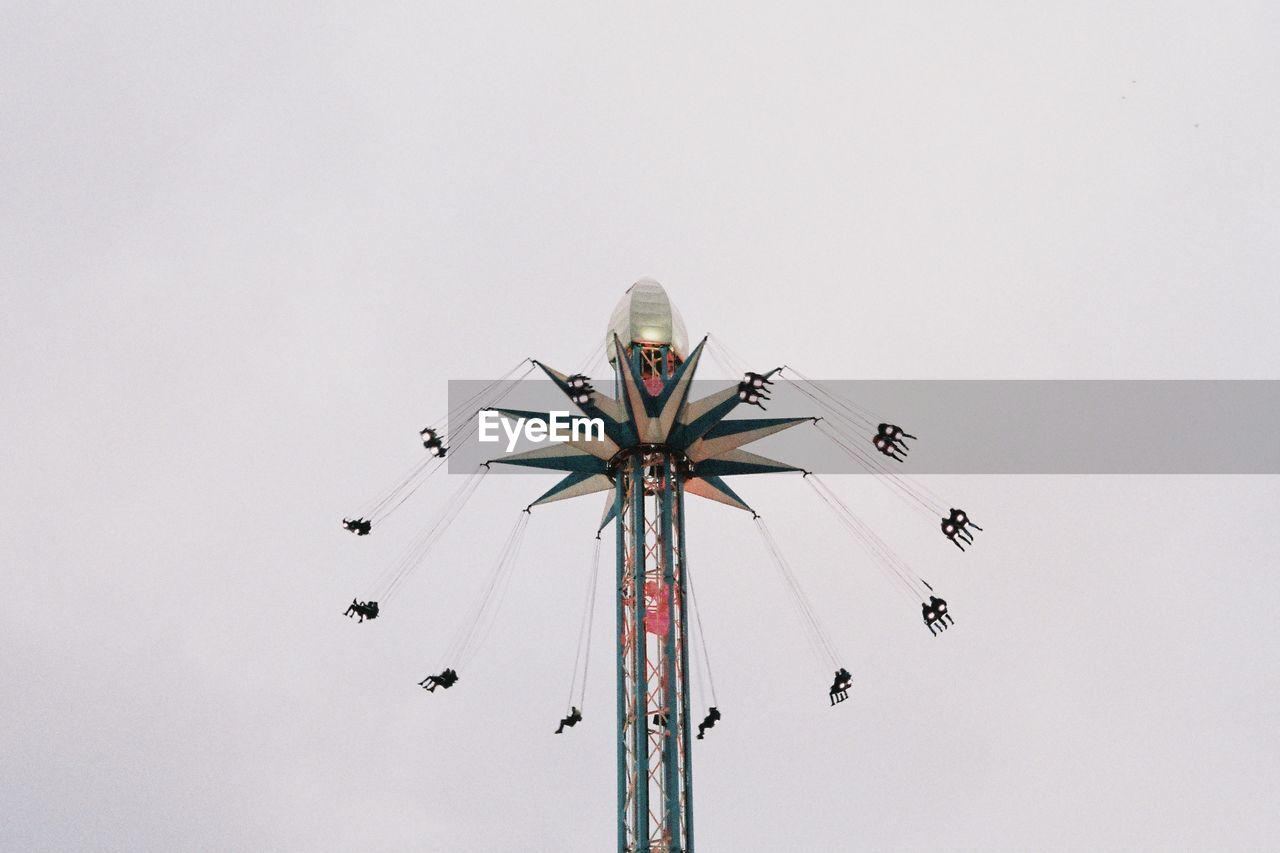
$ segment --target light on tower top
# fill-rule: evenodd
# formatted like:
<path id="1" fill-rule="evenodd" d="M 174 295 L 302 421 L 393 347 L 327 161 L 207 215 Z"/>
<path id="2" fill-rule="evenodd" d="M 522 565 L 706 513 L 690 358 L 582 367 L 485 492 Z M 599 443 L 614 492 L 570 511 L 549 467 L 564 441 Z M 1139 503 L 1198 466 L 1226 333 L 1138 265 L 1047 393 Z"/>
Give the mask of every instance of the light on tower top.
<path id="1" fill-rule="evenodd" d="M 616 361 L 612 343 L 614 334 L 627 346 L 636 343 L 669 346 L 678 360 L 683 361 L 688 354 L 688 337 L 683 320 L 662 286 L 652 278 L 642 278 L 629 288 L 617 305 L 612 315 L 606 335 L 606 350 L 611 364 Z"/>

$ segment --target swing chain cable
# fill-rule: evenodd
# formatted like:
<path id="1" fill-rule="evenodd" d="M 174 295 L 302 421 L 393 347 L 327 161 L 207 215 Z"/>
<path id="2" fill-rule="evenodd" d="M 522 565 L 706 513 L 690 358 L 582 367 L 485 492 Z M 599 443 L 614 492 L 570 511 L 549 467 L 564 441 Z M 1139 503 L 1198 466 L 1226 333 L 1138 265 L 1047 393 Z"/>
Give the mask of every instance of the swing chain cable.
<path id="1" fill-rule="evenodd" d="M 864 535 L 863 531 L 842 515 L 840 511 L 824 493 L 815 489 L 821 499 L 833 512 L 836 516 L 838 521 L 867 549 L 874 560 L 884 569 L 888 571 L 889 580 L 894 584 L 896 589 L 910 599 L 915 600 L 915 592 L 908 579 L 903 576 L 877 547 L 871 539 Z"/>
<path id="2" fill-rule="evenodd" d="M 461 484 L 454 494 L 442 507 L 442 515 L 428 522 L 413 538 L 398 558 L 376 577 L 373 584 L 375 590 L 385 593 L 390 587 L 395 578 L 418 550 L 426 544 L 438 529 L 443 518 L 453 503 L 461 498 L 468 488 L 477 471 Z"/>
<path id="3" fill-rule="evenodd" d="M 881 567 L 888 570 L 892 579 L 900 585 L 900 590 L 913 600 L 918 602 L 923 596 L 919 584 L 927 585 L 900 556 L 895 553 L 876 533 L 841 500 L 831 487 L 813 473 L 804 478 L 847 530 L 864 545 Z"/>
<path id="4" fill-rule="evenodd" d="M 596 537 L 591 560 L 588 567 L 588 573 L 586 587 L 586 595 L 579 621 L 574 659 L 568 696 L 567 708 L 571 708 L 577 687 L 578 681 L 579 664 L 581 660 L 583 641 L 583 636 L 592 602 L 591 595 L 596 574 L 596 567 L 601 547 L 601 538 Z"/>
<path id="5" fill-rule="evenodd" d="M 458 666 L 463 667 L 470 663 L 489 636 L 505 596 L 505 589 L 513 570 L 530 516 L 528 510 L 522 510 L 506 541 L 483 593 L 450 649 L 449 660 L 458 660 Z M 494 602 L 496 597 L 496 606 L 490 607 L 490 602 Z"/>
<path id="6" fill-rule="evenodd" d="M 892 477 L 897 476 L 897 472 L 888 467 L 886 463 L 872 455 L 864 445 L 865 439 L 852 430 L 849 425 L 840 421 L 837 416 L 832 416 L 830 410 L 815 396 L 797 383 L 797 390 L 819 405 L 824 407 L 827 416 L 815 422 L 832 441 L 840 446 L 870 473 Z"/>
<path id="7" fill-rule="evenodd" d="M 443 457 L 429 456 L 425 459 L 415 461 L 393 487 L 361 505 L 357 517 L 377 521 L 384 519 L 402 505 L 409 496 L 416 492 L 427 479 L 443 466 Z M 466 412 L 468 406 L 481 399 L 496 387 L 510 378 L 525 362 L 530 362 L 524 376 L 535 367 L 529 359 L 523 359 L 510 369 L 500 378 L 492 381 L 446 415 L 446 424 L 453 423 Z M 387 509 L 398 497 L 399 501 Z M 426 471 L 426 476 L 420 476 Z"/>
<path id="8" fill-rule="evenodd" d="M 813 635 L 813 631 L 806 612 L 796 599 L 795 591 L 784 574 L 778 571 L 788 594 L 788 598 L 791 608 L 801 627 L 801 633 L 814 660 L 821 662 L 823 658 L 822 650 Z M 776 560 L 772 560 L 776 569 L 777 567 Z"/>
<path id="9" fill-rule="evenodd" d="M 785 572 L 779 569 L 779 574 L 786 589 L 793 613 L 799 621 L 802 635 L 815 661 L 824 662 L 825 656 L 821 643 L 816 637 L 809 612 L 799 598 L 792 580 Z M 773 560 L 774 566 L 778 568 L 777 560 L 770 550 L 770 556 Z"/>
<path id="10" fill-rule="evenodd" d="M 705 705 L 706 694 L 703 688 L 703 678 L 702 674 L 703 662 L 702 657 L 695 653 L 691 655 L 693 665 L 692 668 L 693 696 L 696 700 L 695 705 L 700 706 Z M 692 625 L 689 629 L 692 633 L 695 629 Z"/>
<path id="11" fill-rule="evenodd" d="M 459 516 L 479 486 L 480 482 L 488 475 L 490 468 L 482 465 L 472 472 L 445 507 L 435 526 L 429 529 L 410 551 L 388 585 L 387 596 L 395 591 L 416 568 Z"/>
<path id="12" fill-rule="evenodd" d="M 602 339 L 582 363 L 582 367 L 578 371 L 579 374 L 589 376 L 596 366 L 603 355 L 607 346 L 607 341 Z"/>
<path id="13" fill-rule="evenodd" d="M 835 394 L 816 381 L 808 378 L 789 365 L 784 365 L 780 370 L 794 374 L 796 388 L 827 411 L 832 428 L 839 432 L 863 458 L 863 464 L 898 481 L 898 485 L 911 494 L 912 490 L 917 490 L 932 500 L 933 504 L 929 512 L 940 511 L 945 502 L 940 497 L 921 482 L 904 476 L 891 468 L 882 460 L 864 451 L 863 441 L 856 432 L 860 427 L 853 423 L 849 415 L 817 397 L 809 388 L 815 390 L 844 408 L 854 404 Z M 861 418 L 867 428 L 878 429 L 878 424 Z M 916 501 L 921 499 L 912 493 Z M 840 442 L 832 436 L 833 441 Z"/>
<path id="14" fill-rule="evenodd" d="M 736 369 L 736 359 L 731 357 L 718 337 L 709 334 L 709 342 L 712 346 L 707 351 L 720 370 L 726 373 L 729 378 L 740 378 L 744 372 Z"/>
<path id="15" fill-rule="evenodd" d="M 450 425 L 459 418 L 478 410 L 477 404 L 495 388 L 508 381 L 519 370 L 521 366 L 525 366 L 525 372 L 514 381 L 519 381 L 536 367 L 532 358 L 524 358 L 498 378 L 489 382 L 477 392 L 472 395 L 447 412 L 445 419 L 446 426 Z"/>
<path id="16" fill-rule="evenodd" d="M 371 522 L 380 523 L 392 514 L 420 489 L 431 476 L 445 466 L 445 459 L 438 457 L 430 457 L 423 467 L 433 462 L 437 463 L 410 488 L 406 490 L 396 503 L 387 508 L 385 503 L 376 508 L 369 513 L 368 517 Z M 415 473 L 414 478 L 421 470 Z"/>
<path id="17" fill-rule="evenodd" d="M 929 517 L 941 512 L 941 500 L 923 485 L 908 479 L 884 465 L 861 447 L 861 442 L 852 435 L 842 429 L 841 419 L 849 420 L 849 415 L 831 403 L 825 401 L 805 387 L 806 383 L 821 391 L 848 410 L 840 398 L 817 383 L 802 376 L 793 368 L 784 365 L 780 371 L 789 371 L 800 379 L 793 383 L 797 389 L 825 411 L 830 418 L 831 431 L 827 430 L 821 421 L 815 422 L 818 429 L 852 459 L 871 473 L 888 478 L 889 484 L 897 489 L 900 497 L 909 498 Z M 735 376 L 741 372 L 734 369 L 740 360 L 730 352 L 722 339 L 714 335 L 709 337 L 715 347 L 707 351 L 719 367 Z M 932 505 L 916 492 L 924 492 L 936 502 Z M 877 425 L 861 417 L 864 422 L 874 429 Z"/>
<path id="18" fill-rule="evenodd" d="M 433 462 L 438 461 L 435 457 L 428 457 L 424 459 L 415 460 L 400 480 L 389 490 L 367 501 L 358 508 L 357 518 L 367 518 L 371 519 L 385 506 L 405 489 L 421 472 Z"/>
<path id="19" fill-rule="evenodd" d="M 477 392 L 461 402 L 447 413 L 445 421 L 446 428 L 452 436 L 465 429 L 468 424 L 477 417 L 478 413 L 485 408 L 484 401 L 488 400 L 497 389 L 507 386 L 494 400 L 499 400 L 508 395 L 513 387 L 528 376 L 537 366 L 533 358 L 524 358 L 498 378 L 489 382 Z M 515 375 L 523 365 L 523 372 Z M 462 418 L 461 424 L 456 423 Z"/>
<path id="20" fill-rule="evenodd" d="M 908 589 L 912 589 L 910 578 L 912 574 L 910 567 L 858 516 L 840 499 L 833 489 L 816 475 L 810 475 L 814 478 L 810 484 L 820 497 L 835 514 L 844 527 L 861 540 L 883 567 L 889 569 Z"/>
<path id="21" fill-rule="evenodd" d="M 580 634 L 579 648 L 583 656 L 583 667 L 577 707 L 581 711 L 585 706 L 585 695 L 590 656 L 591 645 L 599 570 L 599 558 L 601 551 L 601 540 L 598 533 L 589 571 L 589 577 L 585 615 L 585 628 Z M 572 709 L 573 687 L 571 683 L 569 708 Z M 577 655 L 575 655 L 575 677 L 577 669 Z"/>
<path id="22" fill-rule="evenodd" d="M 456 415 L 451 415 L 450 424 L 464 413 L 468 415 L 456 429 L 451 428 L 451 435 L 455 435 L 461 431 L 465 431 L 473 421 L 477 419 L 481 411 L 494 407 L 509 395 L 515 387 L 537 368 L 536 362 L 532 359 L 527 359 L 520 364 L 528 363 L 523 373 L 513 378 L 510 377 L 511 371 L 501 379 L 494 382 L 455 409 Z M 484 405 L 476 405 L 483 398 L 482 395 L 501 383 L 507 383 L 507 387 L 499 394 Z M 463 438 L 459 441 L 458 447 L 469 440 L 471 433 L 464 432 Z"/>
<path id="23" fill-rule="evenodd" d="M 446 661 L 457 661 L 470 636 L 472 635 L 483 611 L 484 606 L 491 597 L 498 583 L 513 542 L 525 520 L 525 514 L 521 511 L 502 545 L 496 562 L 486 578 L 480 596 L 472 605 L 456 631 L 446 653 Z"/>
<path id="24" fill-rule="evenodd" d="M 729 376 L 740 375 L 735 370 L 722 359 L 722 355 L 714 349 L 708 349 L 707 353 L 721 371 L 731 375 Z"/>
<path id="25" fill-rule="evenodd" d="M 711 340 L 724 357 L 723 361 L 720 359 L 716 359 L 722 368 L 729 367 L 731 377 L 740 377 L 748 371 L 745 365 L 749 363 L 728 347 L 724 340 L 717 336 L 709 336 Z M 742 366 L 741 370 L 733 369 Z"/>
<path id="26" fill-rule="evenodd" d="M 775 564 L 783 576 L 797 610 L 801 615 L 802 624 L 807 626 L 809 635 L 816 643 L 814 649 L 820 660 L 824 657 L 834 666 L 839 666 L 837 655 L 828 633 L 817 616 L 812 604 L 803 590 L 763 519 L 757 516 L 755 520 L 758 531 Z"/>
<path id="27" fill-rule="evenodd" d="M 838 395 L 823 384 L 809 378 L 790 365 L 784 365 L 780 370 L 793 374 L 796 380 L 804 383 L 811 387 L 831 402 L 824 404 L 830 409 L 840 411 L 847 417 L 853 420 L 861 421 L 866 427 L 877 430 L 879 423 L 885 422 L 880 416 L 849 399 Z"/>
<path id="28" fill-rule="evenodd" d="M 816 474 L 811 474 L 815 488 L 830 498 L 829 505 L 839 508 L 845 518 L 863 532 L 871 544 L 874 544 L 887 561 L 896 565 L 907 575 L 912 574 L 910 566 L 885 543 L 864 520 L 857 516 L 839 496 L 835 493 L 834 489 Z"/>
<path id="29" fill-rule="evenodd" d="M 712 699 L 711 706 L 718 706 L 705 633 L 691 574 L 687 566 L 681 566 L 688 589 L 689 598 L 693 606 L 698 637 L 702 653 L 702 658 L 705 662 L 708 682 Z M 695 679 L 699 668 L 698 657 L 695 653 Z"/>
<path id="30" fill-rule="evenodd" d="M 449 448 L 453 451 L 466 445 L 474 435 L 468 429 L 469 425 L 475 420 L 483 409 L 495 406 L 508 396 L 518 383 L 524 379 L 535 368 L 535 364 L 530 363 L 523 374 L 511 380 L 509 385 L 497 396 L 491 400 L 483 407 L 474 409 L 456 431 L 451 431 L 449 435 L 456 435 L 458 431 L 462 431 L 462 438 Z M 430 461 L 434 461 L 438 464 L 414 485 L 412 489 L 405 493 L 396 504 L 379 515 L 376 520 L 385 519 L 401 506 L 437 471 L 445 465 L 444 457 L 431 457 Z M 490 387 L 496 384 L 491 382 Z M 508 381 L 505 379 L 497 381 Z"/>
<path id="31" fill-rule="evenodd" d="M 531 515 L 527 508 L 524 512 L 524 524 L 519 530 L 499 583 L 496 602 L 489 610 L 489 617 L 480 633 L 479 639 L 463 651 L 465 663 L 469 663 L 478 651 L 486 642 L 497 622 L 497 615 L 501 610 L 512 584 L 516 563 Z"/>
<path id="32" fill-rule="evenodd" d="M 800 382 L 795 382 L 795 388 L 824 410 L 828 416 L 824 419 L 840 437 L 828 436 L 847 450 L 857 453 L 859 462 L 871 472 L 901 478 L 899 474 L 882 461 L 869 453 L 863 445 L 864 440 L 855 431 L 858 426 L 846 422 L 848 419 L 822 400 Z M 844 442 L 848 442 L 849 447 L 844 447 Z"/>
<path id="33" fill-rule="evenodd" d="M 902 475 L 886 467 L 864 450 L 853 437 L 845 433 L 833 434 L 825 429 L 822 420 L 817 420 L 814 425 L 840 449 L 871 473 L 888 478 L 889 484 L 898 490 L 899 497 L 908 498 L 916 503 L 912 507 L 921 510 L 929 517 L 942 511 L 937 507 L 932 506 L 918 495 L 913 488 L 913 484 L 904 479 Z M 839 431 L 840 423 L 836 418 L 842 415 L 803 386 L 799 381 L 794 386 L 831 416 L 832 430 Z M 716 347 L 707 351 L 722 370 L 729 369 L 732 373 L 733 363 L 726 364 L 717 350 L 728 355 L 727 348 L 719 338 L 712 336 L 711 340 Z M 784 366 L 781 370 L 789 370 L 798 374 L 796 370 Z M 922 486 L 915 484 L 917 488 L 927 492 Z"/>
<path id="34" fill-rule="evenodd" d="M 888 484 L 898 490 L 899 497 L 914 501 L 913 509 L 922 509 L 929 518 L 941 512 L 939 498 L 922 485 L 887 467 L 863 448 L 861 439 L 849 433 L 841 422 L 834 418 L 824 418 L 814 422 L 816 428 L 843 452 L 870 473 L 887 480 Z M 820 406 L 825 404 L 797 383 L 796 388 Z M 936 503 L 930 505 L 917 491 L 927 493 Z"/>
<path id="35" fill-rule="evenodd" d="M 886 468 L 861 448 L 858 442 L 841 431 L 837 422 L 815 421 L 815 427 L 844 453 L 870 473 L 886 482 L 894 489 L 899 498 L 910 501 L 908 505 L 913 509 L 922 510 L 926 516 L 933 518 L 942 511 L 937 504 L 932 504 L 915 491 L 913 482 L 905 479 L 901 474 Z"/>
<path id="36" fill-rule="evenodd" d="M 443 512 L 433 525 L 426 526 L 404 552 L 400 559 L 379 576 L 376 588 L 381 590 L 383 600 L 389 599 L 413 570 L 419 565 L 434 545 L 458 516 L 489 471 L 488 465 L 481 465 L 464 481 L 444 508 Z"/>

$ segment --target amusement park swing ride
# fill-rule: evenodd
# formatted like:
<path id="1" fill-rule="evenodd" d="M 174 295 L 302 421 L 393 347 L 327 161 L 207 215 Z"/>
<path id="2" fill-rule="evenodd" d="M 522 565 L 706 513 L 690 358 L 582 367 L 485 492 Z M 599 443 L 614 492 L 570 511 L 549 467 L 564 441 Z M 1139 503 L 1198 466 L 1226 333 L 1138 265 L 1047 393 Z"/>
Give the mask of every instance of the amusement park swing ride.
<path id="1" fill-rule="evenodd" d="M 463 509 L 494 463 L 564 472 L 565 476 L 519 514 L 479 599 L 444 659 L 447 668 L 418 682 L 428 692 L 453 689 L 477 648 L 482 620 L 491 617 L 504 581 L 511 574 L 533 506 L 600 493 L 606 498 L 593 555 L 568 710 L 556 734 L 581 721 L 603 530 L 614 527 L 617 831 L 618 853 L 692 853 L 694 849 L 692 740 L 703 739 L 722 717 L 711 685 L 712 704 L 705 711 L 692 705 L 689 664 L 711 666 L 700 627 L 702 661 L 691 647 L 690 615 L 700 626 L 701 618 L 686 558 L 686 496 L 693 495 L 751 513 L 764 547 L 782 578 L 809 639 L 833 668 L 829 705 L 845 702 L 853 680 L 770 529 L 725 479 L 754 474 L 787 472 L 800 474 L 903 594 L 919 603 L 924 624 L 935 636 L 954 624 L 947 605 L 818 475 L 744 449 L 758 440 L 806 424 L 818 429 L 840 450 L 938 520 L 942 534 L 963 552 L 979 528 L 963 510 L 944 507 L 935 494 L 889 467 L 905 458 L 914 437 L 787 366 L 766 371 L 734 370 L 742 379 L 702 399 L 690 399 L 694 376 L 706 354 L 737 368 L 743 365 L 717 341 L 705 338 L 690 349 L 684 325 L 661 284 L 646 278 L 629 287 L 612 315 L 603 345 L 615 375 L 613 396 L 597 391 L 584 371 L 570 375 L 528 358 L 454 408 L 443 421 L 418 432 L 426 455 L 394 486 L 342 524 L 350 532 L 365 537 L 446 464 L 450 441 L 467 442 L 480 412 L 491 411 L 510 419 L 549 419 L 551 414 L 503 407 L 512 386 L 539 369 L 586 418 L 604 426 L 563 441 L 490 460 L 465 477 L 437 519 L 412 540 L 401 558 L 380 575 L 369 601 L 353 600 L 345 615 L 364 621 L 380 618 L 379 602 L 391 599 Z M 787 377 L 821 416 L 729 418 L 740 407 L 764 407 L 776 378 Z"/>

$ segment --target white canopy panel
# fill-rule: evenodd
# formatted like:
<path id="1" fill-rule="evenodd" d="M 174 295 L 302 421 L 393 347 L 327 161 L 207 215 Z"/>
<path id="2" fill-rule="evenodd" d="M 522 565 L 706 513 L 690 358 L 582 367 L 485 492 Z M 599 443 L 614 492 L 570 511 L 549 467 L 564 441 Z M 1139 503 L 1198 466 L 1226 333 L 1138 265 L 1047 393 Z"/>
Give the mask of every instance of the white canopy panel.
<path id="1" fill-rule="evenodd" d="M 684 322 L 670 300 L 664 288 L 657 281 L 644 277 L 628 288 L 612 314 L 607 334 L 607 347 L 610 363 L 616 362 L 611 340 L 616 333 L 625 346 L 638 342 L 670 346 L 681 361 L 688 355 L 688 339 Z"/>

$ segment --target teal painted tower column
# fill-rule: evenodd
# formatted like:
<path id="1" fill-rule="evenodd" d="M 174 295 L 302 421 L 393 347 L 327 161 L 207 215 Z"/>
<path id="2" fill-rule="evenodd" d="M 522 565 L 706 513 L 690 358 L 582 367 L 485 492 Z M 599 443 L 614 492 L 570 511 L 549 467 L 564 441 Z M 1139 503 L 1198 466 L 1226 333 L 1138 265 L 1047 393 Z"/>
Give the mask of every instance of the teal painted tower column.
<path id="1" fill-rule="evenodd" d="M 615 591 L 616 613 L 616 650 L 617 766 L 617 827 L 618 851 L 625 851 L 628 843 L 627 800 L 628 790 L 627 774 L 628 769 L 626 733 L 627 729 L 626 718 L 627 709 L 626 692 L 628 679 L 623 651 L 626 645 L 628 620 L 625 607 L 626 535 L 622 521 L 627 503 L 625 498 L 626 482 L 619 473 L 614 484 L 614 517 L 619 520 L 616 526 L 616 578 Z"/>
<path id="2" fill-rule="evenodd" d="M 690 715 L 689 668 L 689 647 L 690 639 L 687 616 L 688 591 L 685 534 L 685 500 L 683 480 L 675 476 L 674 505 L 676 512 L 676 555 L 680 569 L 678 588 L 679 599 L 682 605 L 679 610 L 680 650 L 680 682 L 684 687 L 680 695 L 680 715 L 682 723 L 680 731 L 684 760 L 682 764 L 683 776 L 685 848 L 688 853 L 693 853 L 694 847 L 692 752 L 692 719 Z"/>
<path id="3" fill-rule="evenodd" d="M 614 472 L 614 514 L 617 522 L 618 638 L 617 676 L 619 853 L 687 853 L 691 851 L 690 744 L 688 703 L 687 622 L 682 571 L 683 523 L 677 521 L 683 483 L 678 455 L 659 445 L 641 445 L 626 453 Z M 657 394 L 671 379 L 672 354 L 669 347 L 649 347 L 636 343 L 626 353 L 629 368 L 649 382 L 646 393 Z"/>

